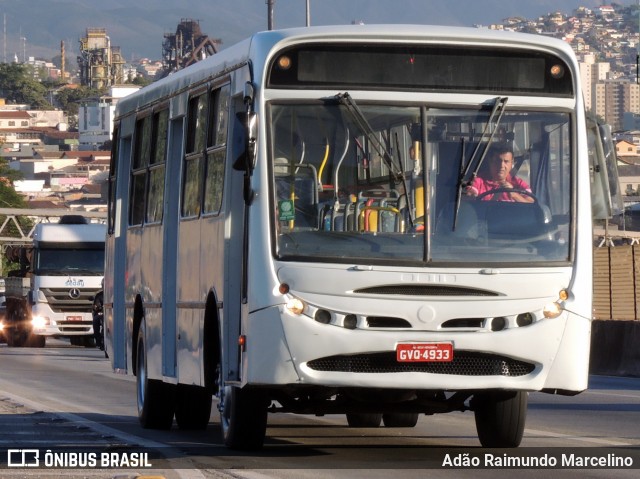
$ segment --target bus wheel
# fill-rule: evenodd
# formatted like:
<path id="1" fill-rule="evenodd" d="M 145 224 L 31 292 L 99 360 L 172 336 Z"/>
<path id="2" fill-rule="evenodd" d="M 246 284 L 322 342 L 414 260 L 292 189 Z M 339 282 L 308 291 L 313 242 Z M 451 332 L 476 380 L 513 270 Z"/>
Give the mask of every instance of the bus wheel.
<path id="1" fill-rule="evenodd" d="M 208 425 L 211 413 L 212 399 L 212 395 L 210 389 L 204 387 L 183 385 L 178 385 L 177 391 L 175 417 L 178 427 L 185 430 L 204 430 Z"/>
<path id="2" fill-rule="evenodd" d="M 143 322 L 140 327 L 140 333 L 138 337 L 137 351 L 136 390 L 139 422 L 143 428 L 152 429 L 170 429 L 173 421 L 175 397 L 175 387 L 171 385 L 158 380 L 152 380 L 148 378 L 147 360 L 146 351 L 146 343 L 144 334 L 145 326 Z"/>
<path id="3" fill-rule="evenodd" d="M 522 440 L 526 418 L 528 399 L 528 394 L 523 391 L 494 391 L 475 395 L 471 405 L 474 410 L 477 433 L 482 446 L 486 448 L 507 448 L 518 447 Z"/>
<path id="4" fill-rule="evenodd" d="M 248 450 L 260 449 L 263 445 L 266 432 L 268 403 L 264 394 L 260 390 L 244 389 L 232 386 L 225 386 L 220 389 L 220 401 L 218 407 L 220 411 L 220 420 L 224 444 L 231 449 Z"/>
<path id="5" fill-rule="evenodd" d="M 383 414 L 379 413 L 347 413 L 346 416 L 348 425 L 351 427 L 370 428 L 376 428 L 380 426 L 382 419 Z"/>
<path id="6" fill-rule="evenodd" d="M 384 423 L 385 427 L 393 427 L 410 428 L 415 427 L 418 421 L 419 415 L 418 413 L 389 413 L 387 414 L 383 414 L 382 419 Z"/>

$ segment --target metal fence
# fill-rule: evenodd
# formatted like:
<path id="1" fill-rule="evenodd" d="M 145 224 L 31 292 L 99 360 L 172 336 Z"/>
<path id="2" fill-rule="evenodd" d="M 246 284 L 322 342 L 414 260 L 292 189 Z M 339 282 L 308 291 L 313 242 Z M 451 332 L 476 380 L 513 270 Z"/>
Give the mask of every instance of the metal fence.
<path id="1" fill-rule="evenodd" d="M 640 311 L 638 307 L 638 301 L 640 297 L 640 245 L 605 246 L 594 248 L 594 283 L 593 318 L 605 320 L 640 320 Z"/>

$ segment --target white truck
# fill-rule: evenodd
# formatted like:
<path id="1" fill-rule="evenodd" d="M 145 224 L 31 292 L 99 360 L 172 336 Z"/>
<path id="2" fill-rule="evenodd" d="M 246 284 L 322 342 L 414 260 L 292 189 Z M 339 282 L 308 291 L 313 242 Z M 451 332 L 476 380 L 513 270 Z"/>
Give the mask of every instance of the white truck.
<path id="1" fill-rule="evenodd" d="M 95 297 L 101 289 L 104 272 L 104 247 L 106 225 L 89 223 L 83 216 L 62 216 L 58 223 L 39 223 L 34 229 L 32 246 L 22 247 L 12 253 L 20 257 L 20 269 L 11 273 L 5 280 L 6 292 L 6 313 L 3 327 L 8 346 L 21 346 L 44 347 L 47 337 L 68 337 L 74 345 L 94 346 L 92 308 Z"/>

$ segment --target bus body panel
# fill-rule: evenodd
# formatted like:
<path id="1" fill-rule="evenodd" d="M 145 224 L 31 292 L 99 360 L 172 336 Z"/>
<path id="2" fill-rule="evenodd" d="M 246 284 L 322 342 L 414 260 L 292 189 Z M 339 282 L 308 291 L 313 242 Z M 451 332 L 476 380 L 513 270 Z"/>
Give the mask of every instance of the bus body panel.
<path id="1" fill-rule="evenodd" d="M 248 384 L 278 386 L 303 385 L 307 386 L 409 389 L 477 390 L 482 389 L 507 389 L 533 391 L 561 389 L 578 393 L 588 388 L 588 361 L 575 361 L 588 356 L 590 340 L 587 327 L 589 319 L 566 313 L 565 317 L 535 325 L 531 331 L 523 329 L 496 333 L 452 333 L 430 332 L 397 334 L 392 340 L 376 331 L 349 331 L 342 328 L 314 323 L 310 318 L 288 317 L 281 308 L 270 308 L 250 315 L 251 342 L 247 346 L 244 370 Z M 359 353 L 356 344 L 362 344 L 362 353 L 395 351 L 397 344 L 405 342 L 411 343 L 436 342 L 453 342 L 455 355 L 457 350 L 488 352 L 536 364 L 533 372 L 525 376 L 511 377 L 500 375 L 464 375 L 428 374 L 421 372 L 374 373 L 342 372 L 320 372 L 306 366 L 310 360 L 328 357 L 348 350 L 350 355 Z M 530 341 L 530 334 L 543 335 L 547 339 L 543 345 Z M 281 336 L 278 332 L 278 324 L 284 315 L 284 330 Z M 300 338 L 307 339 L 300 346 Z"/>

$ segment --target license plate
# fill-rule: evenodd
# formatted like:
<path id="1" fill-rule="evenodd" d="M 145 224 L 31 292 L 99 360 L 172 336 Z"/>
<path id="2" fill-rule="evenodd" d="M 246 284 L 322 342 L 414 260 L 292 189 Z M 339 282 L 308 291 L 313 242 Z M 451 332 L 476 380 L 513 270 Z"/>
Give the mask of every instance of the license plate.
<path id="1" fill-rule="evenodd" d="M 452 343 L 404 343 L 396 345 L 397 362 L 449 362 L 453 361 L 453 347 Z"/>
<path id="2" fill-rule="evenodd" d="M 67 316 L 66 319 L 68 321 L 82 321 L 82 316 Z"/>

